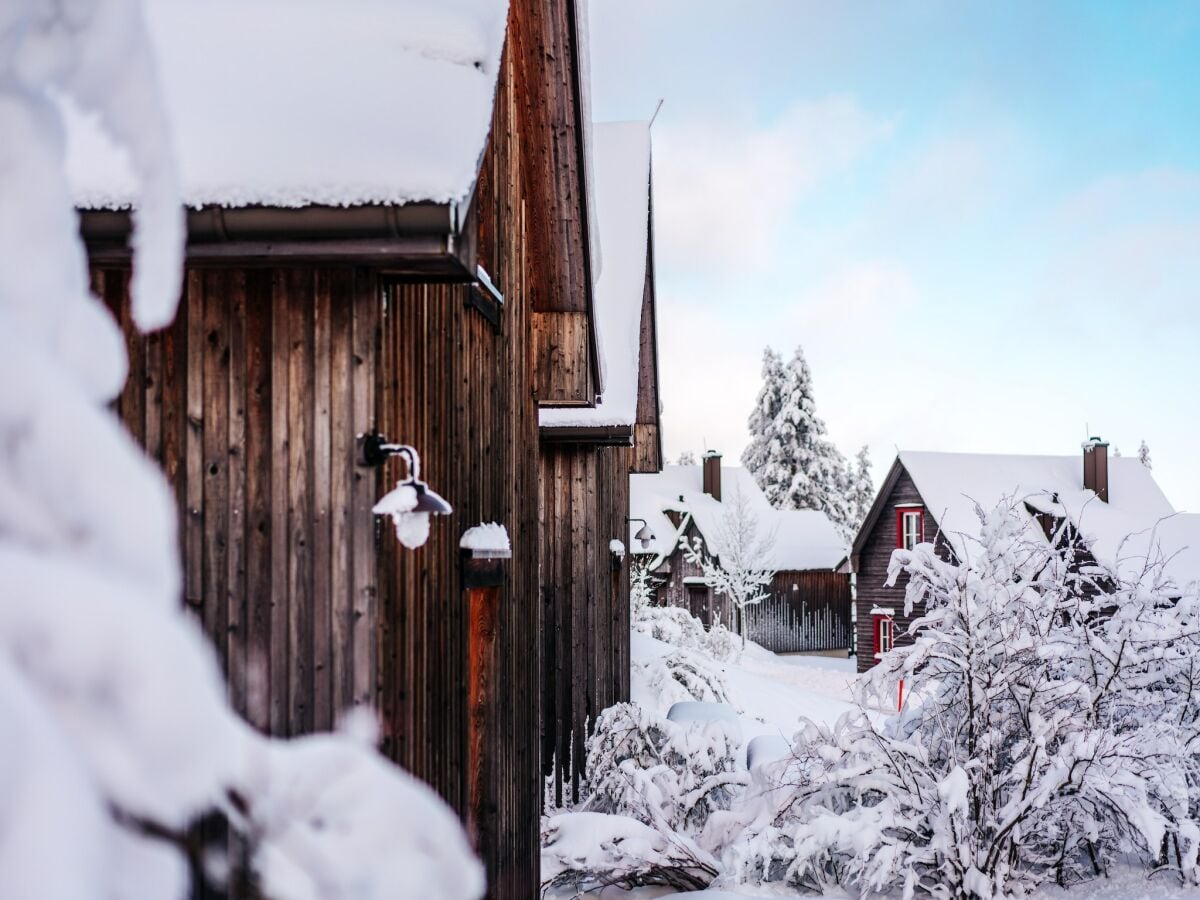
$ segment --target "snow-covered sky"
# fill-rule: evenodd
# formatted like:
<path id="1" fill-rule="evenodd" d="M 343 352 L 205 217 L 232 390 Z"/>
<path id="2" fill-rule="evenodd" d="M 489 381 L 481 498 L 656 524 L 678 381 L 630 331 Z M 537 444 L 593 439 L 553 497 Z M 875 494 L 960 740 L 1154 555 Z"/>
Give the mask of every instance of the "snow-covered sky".
<path id="1" fill-rule="evenodd" d="M 735 458 L 746 442 L 745 422 L 757 388 L 762 347 L 769 342 L 786 355 L 802 343 L 813 369 L 819 411 L 846 454 L 869 442 L 878 480 L 900 448 L 1077 454 L 1088 427 L 1131 455 L 1143 438 L 1150 444 L 1157 478 L 1174 506 L 1200 512 L 1200 76 L 1200 6 L 1193 3 L 971 2 L 846 3 L 691 0 L 595 0 L 591 5 L 594 114 L 600 119 L 646 118 L 666 99 L 654 128 L 656 243 L 666 451 L 714 447 Z"/>

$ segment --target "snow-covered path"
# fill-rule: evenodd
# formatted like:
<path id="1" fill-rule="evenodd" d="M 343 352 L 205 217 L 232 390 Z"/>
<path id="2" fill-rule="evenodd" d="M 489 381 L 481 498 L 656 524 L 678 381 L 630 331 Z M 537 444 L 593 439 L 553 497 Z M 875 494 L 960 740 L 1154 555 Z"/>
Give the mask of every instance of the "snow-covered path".
<path id="1" fill-rule="evenodd" d="M 751 642 L 735 661 L 718 662 L 705 658 L 711 668 L 721 673 L 728 687 L 732 704 L 738 712 L 744 745 L 758 735 L 778 735 L 790 741 L 803 717 L 831 725 L 844 712 L 854 709 L 851 684 L 855 676 L 855 660 L 795 655 L 779 656 Z M 641 675 L 640 668 L 676 650 L 673 646 L 636 632 L 632 636 L 632 657 L 634 664 L 632 690 L 634 703 L 666 715 L 671 701 L 652 690 Z"/>

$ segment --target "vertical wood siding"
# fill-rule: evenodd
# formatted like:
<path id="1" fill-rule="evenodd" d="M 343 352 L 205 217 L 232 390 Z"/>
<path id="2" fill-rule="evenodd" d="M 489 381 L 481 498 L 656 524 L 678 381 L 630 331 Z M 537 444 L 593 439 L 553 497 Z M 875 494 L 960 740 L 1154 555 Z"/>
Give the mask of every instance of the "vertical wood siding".
<path id="1" fill-rule="evenodd" d="M 376 474 L 353 466 L 355 435 L 374 424 L 374 352 L 380 305 L 371 278 L 350 268 L 291 267 L 280 269 L 194 268 L 188 270 L 179 313 L 173 326 L 151 335 L 139 335 L 129 321 L 128 269 L 95 269 L 93 280 L 125 329 L 132 371 L 116 407 L 130 433 L 163 468 L 179 499 L 185 602 L 210 635 L 225 666 L 231 703 L 265 733 L 292 735 L 333 727 L 337 712 L 357 702 L 372 702 L 373 611 L 363 606 L 375 597 L 374 522 L 369 509 L 377 492 Z"/>
<path id="2" fill-rule="evenodd" d="M 556 800 L 576 799 L 585 770 L 585 741 L 599 713 L 609 706 L 629 699 L 629 625 L 628 554 L 614 571 L 609 544 L 614 539 L 625 540 L 631 448 L 582 445 L 546 445 L 542 451 L 540 497 L 543 645 L 542 708 L 542 775 L 553 780 Z"/>
<path id="3" fill-rule="evenodd" d="M 908 629 L 914 619 L 925 613 L 920 605 L 909 615 L 904 615 L 904 599 L 908 576 L 902 573 L 894 587 L 886 587 L 887 571 L 891 556 L 897 545 L 897 526 L 895 507 L 899 504 L 923 504 L 923 500 L 908 472 L 901 470 L 874 527 L 862 546 L 856 576 L 856 611 L 857 667 L 859 672 L 864 672 L 875 664 L 873 645 L 873 617 L 870 610 L 876 607 L 894 609 L 894 639 L 900 645 L 911 643 Z M 928 541 L 938 535 L 937 524 L 927 508 L 924 517 L 924 536 Z M 938 545 L 944 547 L 944 540 L 938 536 Z"/>

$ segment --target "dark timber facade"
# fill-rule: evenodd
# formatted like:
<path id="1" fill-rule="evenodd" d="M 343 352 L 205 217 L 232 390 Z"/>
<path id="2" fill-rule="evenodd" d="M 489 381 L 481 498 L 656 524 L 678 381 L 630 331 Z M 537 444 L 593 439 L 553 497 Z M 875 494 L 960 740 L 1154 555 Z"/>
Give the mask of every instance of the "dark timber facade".
<path id="1" fill-rule="evenodd" d="M 380 711 L 386 754 L 433 786 L 462 816 L 486 868 L 491 898 L 534 898 L 539 892 L 543 627 L 542 578 L 570 578 L 552 567 L 540 574 L 539 532 L 594 503 L 593 525 L 571 524 L 571 540 L 599 534 L 589 591 L 622 596 L 625 573 L 610 573 L 600 552 L 620 529 L 631 449 L 605 448 L 561 470 L 568 484 L 584 478 L 612 495 L 571 494 L 571 509 L 542 505 L 537 402 L 590 403 L 596 384 L 575 4 L 567 0 L 512 2 L 489 142 L 470 206 L 329 209 L 203 210 L 191 213 L 185 285 L 175 324 L 156 334 L 139 335 L 129 319 L 127 225 L 118 214 L 84 214 L 94 285 L 125 328 L 132 370 L 117 410 L 132 434 L 163 467 L 178 501 L 185 602 L 214 641 L 226 668 L 232 702 L 261 731 L 282 736 L 329 729 L 345 707 L 363 703 Z M 359 436 L 373 430 L 418 447 L 425 479 L 455 507 L 452 515 L 434 519 L 426 546 L 406 551 L 370 507 L 405 471 L 398 460 L 376 469 L 359 466 Z M 491 520 L 507 526 L 513 546 L 494 593 L 479 592 L 464 579 L 458 541 L 464 529 Z M 594 668 L 568 670 L 563 695 L 595 691 L 596 702 L 627 695 L 627 620 L 596 634 L 595 658 L 612 660 L 603 691 Z M 476 280 L 476 265 L 485 269 L 504 301 Z M 586 615 L 610 615 L 607 604 Z"/>

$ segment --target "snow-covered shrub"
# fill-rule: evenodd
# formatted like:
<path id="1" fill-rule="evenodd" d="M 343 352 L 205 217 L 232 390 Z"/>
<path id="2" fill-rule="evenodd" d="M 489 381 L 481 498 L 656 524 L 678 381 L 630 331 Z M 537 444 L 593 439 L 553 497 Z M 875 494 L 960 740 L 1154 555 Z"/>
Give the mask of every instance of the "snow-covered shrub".
<path id="1" fill-rule="evenodd" d="M 716 874 L 716 862 L 684 835 L 666 833 L 629 817 L 595 812 L 566 812 L 550 817 L 543 827 L 542 869 L 543 889 L 567 887 L 580 894 L 608 886 L 616 886 L 628 889 L 648 885 L 665 885 L 681 891 L 699 890 L 707 886 Z"/>
<path id="2" fill-rule="evenodd" d="M 646 687 L 658 700 L 660 708 L 666 709 L 676 702 L 691 701 L 729 703 L 728 689 L 722 675 L 699 654 L 683 650 L 678 650 L 664 656 L 651 659 L 641 663 L 634 660 L 633 664 Z"/>
<path id="3" fill-rule="evenodd" d="M 626 815 L 667 832 L 699 833 L 713 810 L 726 809 L 747 779 L 736 763 L 741 740 L 734 730 L 719 722 L 676 723 L 628 702 L 605 709 L 597 721 L 595 734 L 589 739 L 587 761 L 588 795 L 580 808 L 590 811 Z"/>
<path id="4" fill-rule="evenodd" d="M 1196 826 L 1200 697 L 1196 600 L 1163 583 L 1160 566 L 1149 564 L 1131 578 L 1078 557 L 1068 542 L 1053 546 L 1031 530 L 1028 518 L 1007 502 L 981 518 L 981 538 L 964 563 L 943 562 L 929 544 L 894 552 L 889 579 L 908 573 L 907 608 L 922 600 L 929 611 L 914 624 L 915 644 L 893 649 L 867 677 L 876 690 L 889 693 L 899 677 L 905 678 L 916 699 L 880 728 L 860 714 L 845 714 L 832 729 L 810 723 L 800 733 L 783 782 L 794 786 L 790 800 L 771 824 L 748 832 L 734 854 L 742 878 L 778 878 L 819 892 L 836 883 L 854 889 L 940 897 L 1010 897 L 1050 880 L 1067 885 L 1102 873 L 1118 858 L 1174 867 L 1192 882 L 1200 881 L 1196 860 L 1200 831 Z"/>
<path id="5" fill-rule="evenodd" d="M 643 606 L 632 622 L 633 630 L 683 650 L 697 651 L 718 661 L 726 661 L 736 658 L 740 650 L 741 640 L 721 624 L 715 624 L 711 630 L 706 630 L 703 623 L 686 609 L 673 606 Z"/>
<path id="6" fill-rule="evenodd" d="M 555 813 L 543 821 L 543 888 L 571 886 L 580 892 L 605 885 L 666 885 L 681 889 L 698 889 L 710 883 L 719 870 L 716 860 L 696 842 L 713 813 L 728 810 L 750 779 L 735 761 L 741 746 L 736 730 L 719 721 L 676 723 L 629 702 L 604 710 L 588 743 L 586 797 L 575 811 Z"/>

